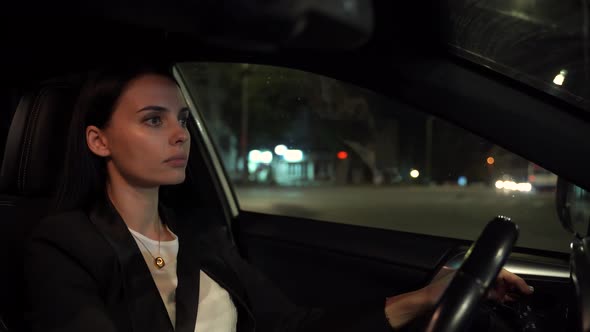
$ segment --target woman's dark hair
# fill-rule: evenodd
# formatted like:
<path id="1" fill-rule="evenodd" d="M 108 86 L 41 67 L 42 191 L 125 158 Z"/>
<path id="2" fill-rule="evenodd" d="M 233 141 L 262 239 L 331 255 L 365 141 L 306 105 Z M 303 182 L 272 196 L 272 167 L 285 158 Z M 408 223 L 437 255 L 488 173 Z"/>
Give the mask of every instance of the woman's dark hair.
<path id="1" fill-rule="evenodd" d="M 176 82 L 171 72 L 170 66 L 158 64 L 119 64 L 100 68 L 91 72 L 82 86 L 74 111 L 69 130 L 63 172 L 57 194 L 55 207 L 57 211 L 64 211 L 76 209 L 87 209 L 96 199 L 103 199 L 105 193 L 106 175 L 106 167 L 104 158 L 97 156 L 89 150 L 86 140 L 86 128 L 91 125 L 101 128 L 107 127 L 113 113 L 115 105 L 126 87 L 132 80 L 145 74 L 155 74 L 165 76 Z"/>

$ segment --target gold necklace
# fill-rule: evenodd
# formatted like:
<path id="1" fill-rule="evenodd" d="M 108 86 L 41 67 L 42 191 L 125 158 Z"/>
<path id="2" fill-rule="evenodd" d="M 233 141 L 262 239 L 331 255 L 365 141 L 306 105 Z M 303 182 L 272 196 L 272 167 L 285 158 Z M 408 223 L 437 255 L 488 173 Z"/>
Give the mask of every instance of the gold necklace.
<path id="1" fill-rule="evenodd" d="M 159 269 L 161 269 L 166 265 L 165 260 L 161 257 L 160 252 L 160 248 L 161 228 L 161 223 L 159 219 L 158 221 L 158 257 L 154 256 L 148 248 L 143 241 L 132 233 L 132 234 L 136 240 L 137 239 L 143 246 L 146 250 L 152 257 L 154 261 L 155 266 Z"/>

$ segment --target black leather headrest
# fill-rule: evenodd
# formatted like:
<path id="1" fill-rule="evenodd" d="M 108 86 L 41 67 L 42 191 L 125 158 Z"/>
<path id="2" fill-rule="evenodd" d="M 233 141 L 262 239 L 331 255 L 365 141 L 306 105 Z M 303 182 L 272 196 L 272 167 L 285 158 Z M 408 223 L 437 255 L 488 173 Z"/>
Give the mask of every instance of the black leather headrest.
<path id="1" fill-rule="evenodd" d="M 56 181 L 60 174 L 65 153 L 66 142 L 69 124 L 78 92 L 77 85 L 69 82 L 53 82 L 46 83 L 24 95 L 19 103 L 8 133 L 4 157 L 0 174 L 0 193 L 5 194 L 31 196 L 43 196 L 53 194 L 56 189 Z"/>

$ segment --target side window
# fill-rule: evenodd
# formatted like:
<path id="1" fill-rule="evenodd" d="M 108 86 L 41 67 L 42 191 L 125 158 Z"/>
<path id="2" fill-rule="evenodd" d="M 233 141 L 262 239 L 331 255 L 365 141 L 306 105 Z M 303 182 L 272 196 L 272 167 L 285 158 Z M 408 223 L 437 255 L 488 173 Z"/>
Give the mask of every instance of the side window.
<path id="1" fill-rule="evenodd" d="M 315 74 L 291 69 L 259 65 L 207 63 L 185 63 L 178 66 L 197 106 L 202 113 L 238 196 L 240 206 L 243 210 L 472 240 L 478 236 L 487 222 L 497 215 L 509 216 L 521 227 L 519 246 L 566 252 L 570 236 L 560 228 L 554 202 L 554 193 L 557 177 L 544 169 L 477 136 L 437 118 L 422 113 L 406 104 L 349 84 Z"/>

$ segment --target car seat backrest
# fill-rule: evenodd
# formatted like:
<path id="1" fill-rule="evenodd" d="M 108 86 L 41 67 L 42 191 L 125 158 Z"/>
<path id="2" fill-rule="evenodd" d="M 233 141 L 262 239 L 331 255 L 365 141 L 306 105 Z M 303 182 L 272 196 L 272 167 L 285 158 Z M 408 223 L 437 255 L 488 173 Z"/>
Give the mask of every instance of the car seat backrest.
<path id="1" fill-rule="evenodd" d="M 57 81 L 42 84 L 24 94 L 18 105 L 9 129 L 0 172 L 0 226 L 2 230 L 3 238 L 0 242 L 0 252 L 5 260 L 0 275 L 0 319 L 0 331 L 5 327 L 11 332 L 24 330 L 23 313 L 25 293 L 22 286 L 22 252 L 25 239 L 36 223 L 47 213 L 52 196 L 56 190 L 57 180 L 60 174 L 65 153 L 65 145 L 69 125 L 78 91 L 76 84 Z"/>
<path id="2" fill-rule="evenodd" d="M 0 193 L 9 193 L 21 196 L 41 196 L 49 194 L 55 187 L 55 182 L 59 174 L 65 150 L 64 149 L 70 119 L 77 92 L 65 83 L 47 83 L 24 96 L 21 100 L 13 117 L 6 141 L 5 151 L 0 172 Z"/>

